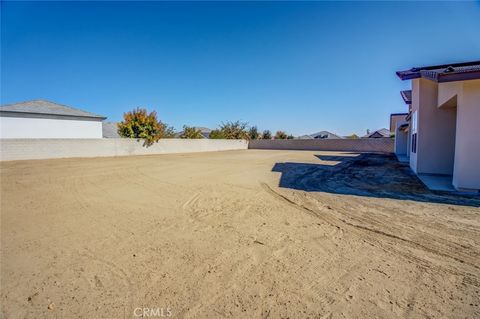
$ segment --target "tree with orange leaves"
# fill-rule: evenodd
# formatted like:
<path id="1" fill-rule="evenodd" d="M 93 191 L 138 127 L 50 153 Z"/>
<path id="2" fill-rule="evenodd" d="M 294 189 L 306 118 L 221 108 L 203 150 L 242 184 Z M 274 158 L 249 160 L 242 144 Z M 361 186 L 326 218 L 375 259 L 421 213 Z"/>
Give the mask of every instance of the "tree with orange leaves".
<path id="1" fill-rule="evenodd" d="M 128 138 L 144 139 L 144 146 L 149 146 L 160 139 L 163 138 L 173 137 L 174 133 L 173 128 L 168 126 L 157 119 L 157 115 L 155 111 L 148 113 L 146 109 L 142 108 L 137 108 L 129 112 L 124 113 L 123 117 L 124 117 L 123 121 L 118 123 L 118 132 L 120 136 Z"/>

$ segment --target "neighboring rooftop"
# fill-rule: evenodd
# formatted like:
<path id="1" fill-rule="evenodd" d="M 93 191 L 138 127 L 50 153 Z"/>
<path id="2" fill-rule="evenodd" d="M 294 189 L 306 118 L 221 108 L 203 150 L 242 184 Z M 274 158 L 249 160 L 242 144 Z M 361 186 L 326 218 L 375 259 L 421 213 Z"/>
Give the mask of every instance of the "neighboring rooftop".
<path id="1" fill-rule="evenodd" d="M 102 134 L 103 138 L 120 138 L 120 136 L 118 133 L 118 131 L 117 122 L 104 122 L 106 121 L 102 122 Z"/>
<path id="2" fill-rule="evenodd" d="M 30 114 L 51 115 L 73 117 L 81 117 L 101 119 L 106 119 L 106 117 L 96 114 L 75 108 L 68 106 L 44 100 L 34 100 L 0 106 L 0 113 L 17 113 Z"/>
<path id="3" fill-rule="evenodd" d="M 363 136 L 363 138 L 377 138 L 386 137 L 390 137 L 391 131 L 385 128 L 380 128 L 382 129 L 379 129 Z"/>
<path id="4" fill-rule="evenodd" d="M 297 139 L 312 139 L 314 138 L 310 135 L 303 135 L 296 138 Z"/>
<path id="5" fill-rule="evenodd" d="M 403 71 L 397 71 L 396 73 L 402 80 L 406 80 L 420 78 L 425 78 L 437 82 L 444 82 L 459 81 L 475 79 L 480 79 L 480 61 L 470 61 L 472 62 L 455 63 L 451 64 L 437 65 L 432 66 L 416 67 Z"/>
<path id="6" fill-rule="evenodd" d="M 321 131 L 316 133 L 310 134 L 311 137 L 315 139 L 341 139 L 344 138 L 340 136 L 335 134 L 328 131 Z"/>
<path id="7" fill-rule="evenodd" d="M 200 130 L 201 133 L 204 138 L 209 138 L 209 136 L 212 130 L 208 128 L 204 127 L 194 127 L 195 129 Z M 175 134 L 175 137 L 180 137 L 183 133 L 183 131 L 182 131 Z"/>
<path id="8" fill-rule="evenodd" d="M 401 121 L 406 121 L 406 119 L 409 113 L 392 113 L 390 116 L 390 132 L 393 133 L 396 131 L 396 127 L 398 122 Z"/>
<path id="9" fill-rule="evenodd" d="M 403 90 L 405 91 L 401 91 L 400 93 L 405 103 L 410 105 L 412 102 L 412 91 L 410 90 Z"/>

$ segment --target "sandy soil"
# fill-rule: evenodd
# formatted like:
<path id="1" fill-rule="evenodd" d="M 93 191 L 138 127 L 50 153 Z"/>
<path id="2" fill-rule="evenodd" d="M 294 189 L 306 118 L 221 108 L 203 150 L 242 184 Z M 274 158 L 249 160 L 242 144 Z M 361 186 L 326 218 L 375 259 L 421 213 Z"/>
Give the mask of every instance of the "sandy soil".
<path id="1" fill-rule="evenodd" d="M 480 208 L 478 199 L 454 198 L 426 191 L 406 168 L 386 158 L 322 152 L 249 150 L 229 152 L 135 157 L 8 162 L 1 164 L 1 316 L 8 318 L 133 318 L 136 308 L 163 309 L 165 315 L 181 318 L 241 317 L 246 318 L 480 318 Z"/>

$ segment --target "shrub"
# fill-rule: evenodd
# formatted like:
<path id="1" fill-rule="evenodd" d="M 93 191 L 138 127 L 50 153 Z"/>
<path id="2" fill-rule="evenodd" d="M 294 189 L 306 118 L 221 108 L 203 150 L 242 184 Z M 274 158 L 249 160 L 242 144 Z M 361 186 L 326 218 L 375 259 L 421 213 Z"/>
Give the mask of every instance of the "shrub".
<path id="1" fill-rule="evenodd" d="M 175 130 L 172 126 L 168 126 L 164 124 L 164 136 L 161 138 L 174 138 L 175 136 Z"/>
<path id="2" fill-rule="evenodd" d="M 148 114 L 147 110 L 143 108 L 137 108 L 123 114 L 123 120 L 117 124 L 117 128 L 118 134 L 122 137 L 129 138 L 144 139 L 144 146 L 149 146 L 156 142 L 161 138 L 166 137 L 173 132 L 173 128 L 169 127 L 157 119 L 157 115 L 155 110 Z"/>
<path id="3" fill-rule="evenodd" d="M 262 134 L 262 139 L 266 139 L 270 140 L 272 137 L 272 135 L 270 131 L 268 130 L 264 130 Z"/>
<path id="4" fill-rule="evenodd" d="M 212 139 L 223 139 L 225 138 L 222 131 L 218 129 L 217 129 L 210 131 L 209 138 Z"/>
<path id="5" fill-rule="evenodd" d="M 290 133 L 287 137 L 287 139 L 294 139 L 294 136 L 291 134 Z"/>
<path id="6" fill-rule="evenodd" d="M 287 134 L 283 131 L 277 131 L 275 135 L 275 139 L 287 139 Z"/>
<path id="7" fill-rule="evenodd" d="M 220 127 L 220 131 L 221 131 L 225 139 L 244 139 L 248 140 L 249 139 L 249 135 L 247 131 L 247 127 L 248 123 L 244 122 L 237 121 L 235 122 L 230 122 L 222 123 Z"/>
<path id="8" fill-rule="evenodd" d="M 354 134 L 352 134 L 346 137 L 348 139 L 358 139 L 359 138 L 358 135 Z"/>
<path id="9" fill-rule="evenodd" d="M 183 131 L 180 136 L 180 138 L 185 139 L 200 139 L 204 138 L 200 130 L 194 127 L 190 127 L 185 125 L 183 127 Z"/>
<path id="10" fill-rule="evenodd" d="M 260 136 L 259 135 L 258 130 L 256 126 L 252 126 L 249 130 L 248 134 L 250 139 L 252 140 L 259 139 Z"/>

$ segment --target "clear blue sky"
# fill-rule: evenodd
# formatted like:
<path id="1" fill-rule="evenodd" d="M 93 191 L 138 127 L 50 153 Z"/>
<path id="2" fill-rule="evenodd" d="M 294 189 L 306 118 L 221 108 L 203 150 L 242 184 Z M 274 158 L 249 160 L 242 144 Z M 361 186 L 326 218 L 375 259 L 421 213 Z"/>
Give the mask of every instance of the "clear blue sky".
<path id="1" fill-rule="evenodd" d="M 445 3 L 393 2 L 245 3 L 199 3 L 61 2 L 47 3 L 1 2 L 1 100 L 2 104 L 42 98 L 101 114 L 114 121 L 120 120 L 124 112 L 138 106 L 157 111 L 160 119 L 180 129 L 183 124 L 214 127 L 223 121 L 241 119 L 262 129 L 283 130 L 296 135 L 326 130 L 345 135 L 351 133 L 364 134 L 366 129 L 388 127 L 389 113 L 406 111 L 398 92 L 409 87 L 409 83 L 400 81 L 395 74 L 396 70 L 418 66 L 480 59 L 480 2 Z"/>

